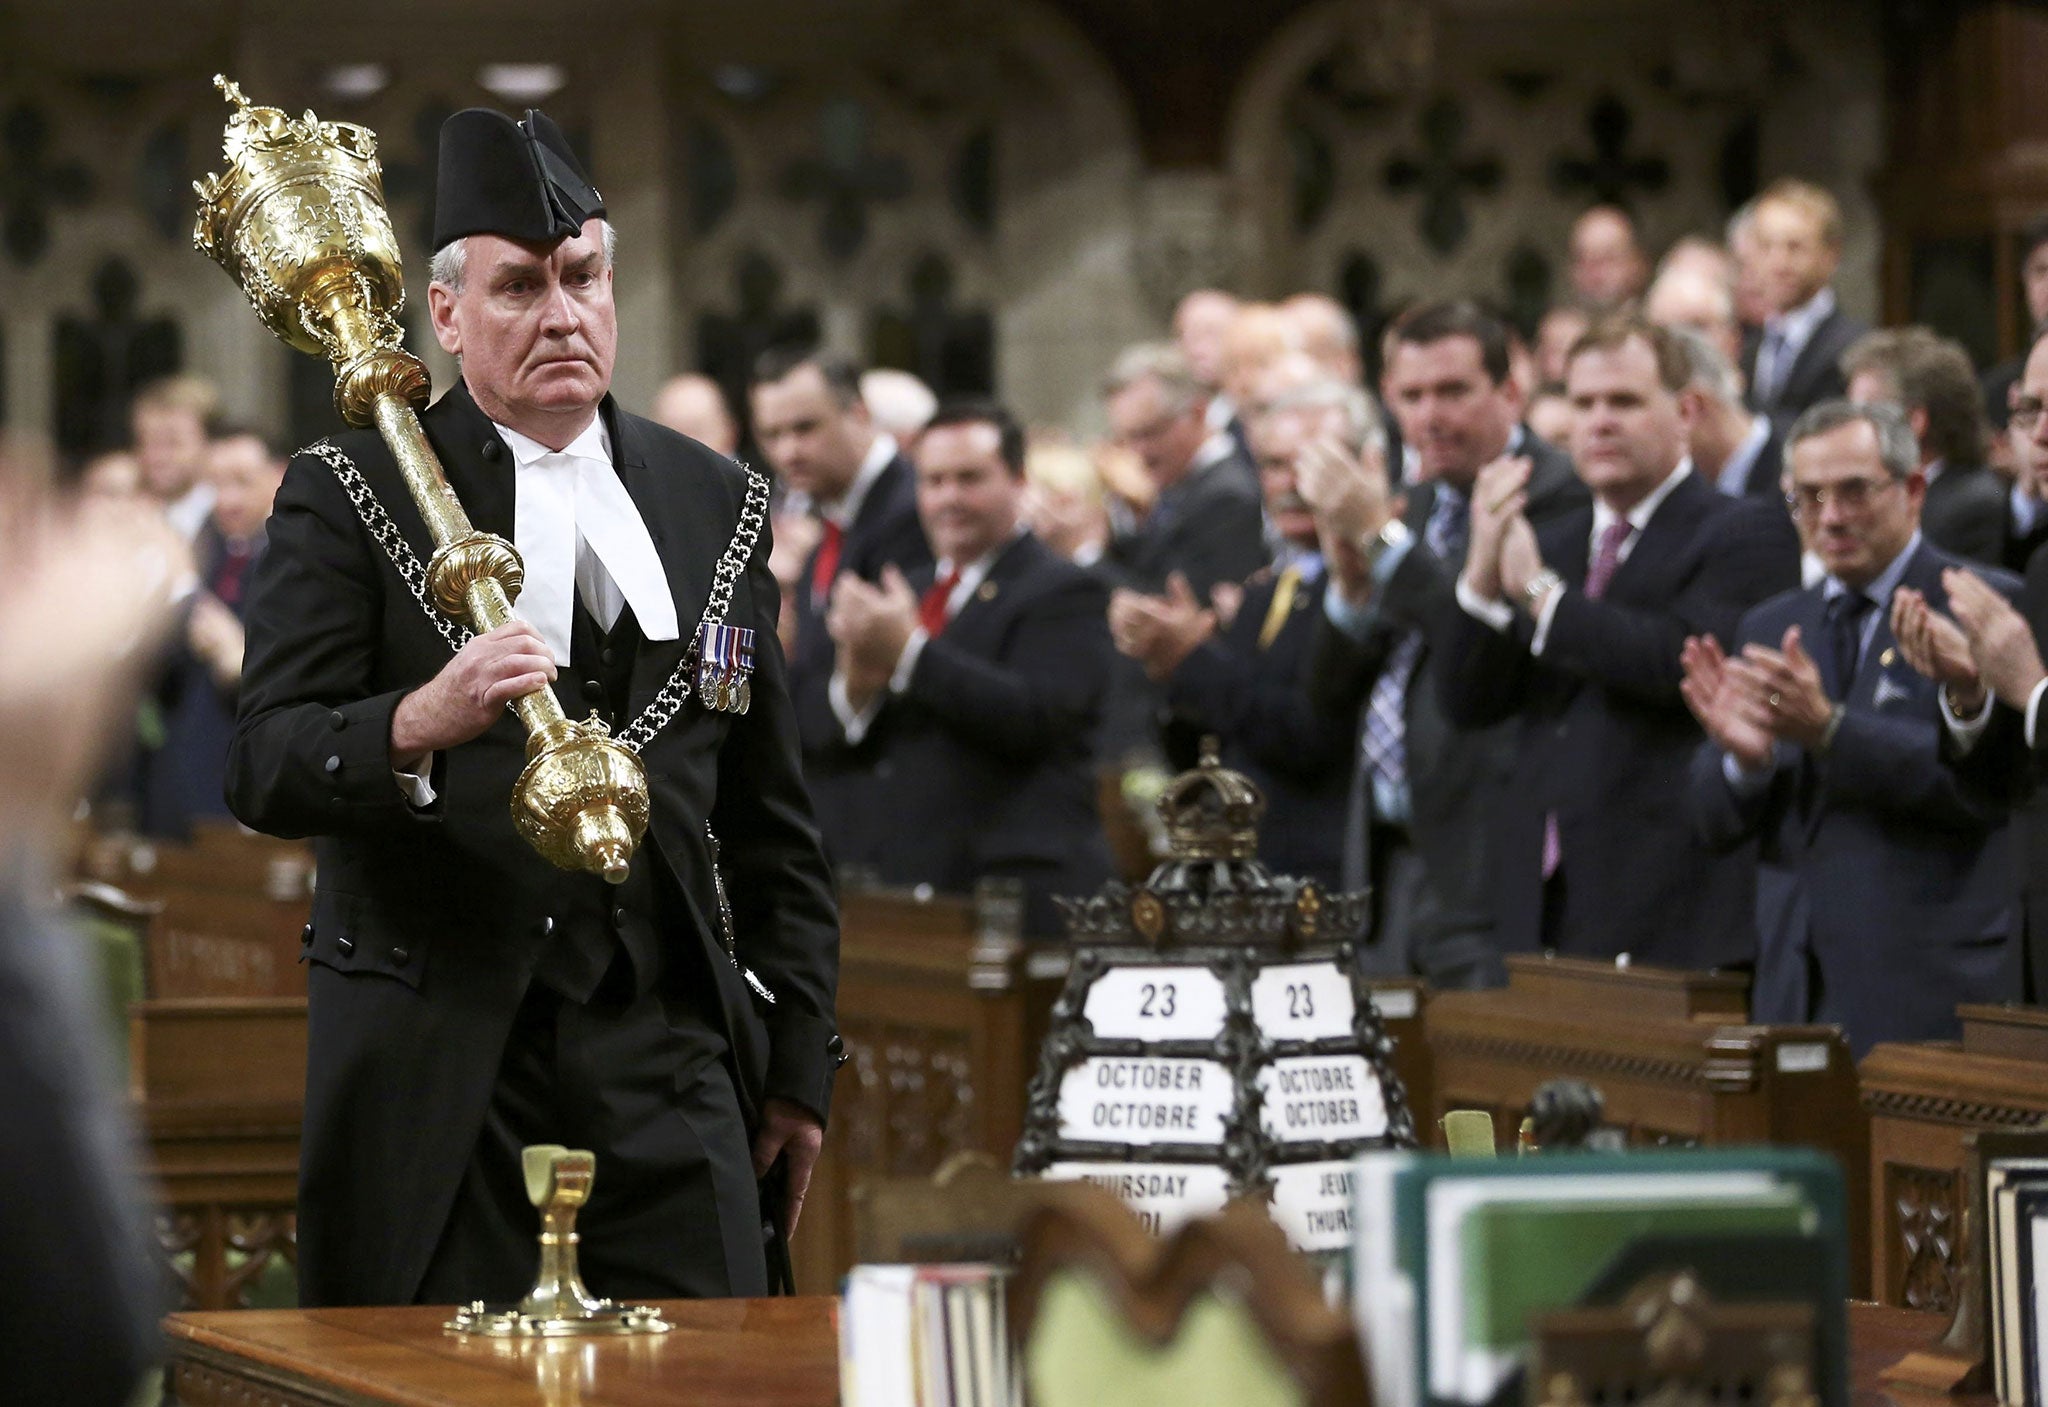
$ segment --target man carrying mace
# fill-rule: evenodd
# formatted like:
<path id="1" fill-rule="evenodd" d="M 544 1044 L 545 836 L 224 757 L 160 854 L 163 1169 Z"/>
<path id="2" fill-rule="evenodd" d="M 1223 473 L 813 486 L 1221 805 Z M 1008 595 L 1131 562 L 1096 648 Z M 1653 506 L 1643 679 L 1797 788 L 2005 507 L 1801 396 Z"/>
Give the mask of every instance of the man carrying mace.
<path id="1" fill-rule="evenodd" d="M 549 118 L 472 109 L 449 118 L 441 135 L 429 303 L 436 340 L 461 361 L 461 379 L 419 417 L 452 489 L 478 529 L 511 539 L 524 561 L 517 619 L 469 639 L 434 613 L 416 579 L 433 541 L 383 440 L 358 430 L 301 451 L 288 469 L 248 598 L 247 651 L 227 792 L 238 817 L 270 834 L 318 837 L 318 893 L 303 938 L 311 1014 L 299 1211 L 300 1296 L 304 1305 L 517 1300 L 533 1283 L 537 1218 L 521 1180 L 521 1147 L 555 1142 L 594 1150 L 599 1175 L 580 1221 L 582 1272 L 595 1294 L 625 1298 L 765 1294 L 818 1156 L 836 1058 L 837 919 L 829 878 L 804 790 L 776 632 L 777 589 L 768 567 L 765 482 L 704 446 L 621 410 L 609 394 L 616 348 L 611 225 L 567 141 Z M 519 837 L 507 804 L 526 759 L 526 737 L 507 702 L 552 685 L 572 718 L 593 714 L 637 745 L 652 795 L 648 829 L 623 884 L 551 868 Z M 678 708 L 664 685 L 695 647 L 697 686 Z"/>

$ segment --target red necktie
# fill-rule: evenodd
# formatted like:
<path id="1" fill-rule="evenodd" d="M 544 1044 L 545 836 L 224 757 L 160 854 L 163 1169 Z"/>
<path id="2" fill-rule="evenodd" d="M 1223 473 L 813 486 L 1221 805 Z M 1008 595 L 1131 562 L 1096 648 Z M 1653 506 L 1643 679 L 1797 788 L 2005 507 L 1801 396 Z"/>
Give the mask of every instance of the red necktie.
<path id="1" fill-rule="evenodd" d="M 823 521 L 823 535 L 813 555 L 810 582 L 810 590 L 814 605 L 822 606 L 826 601 L 839 567 L 844 537 L 844 527 L 833 521 Z"/>
<path id="2" fill-rule="evenodd" d="M 928 636 L 935 637 L 941 633 L 948 619 L 950 599 L 961 578 L 961 573 L 956 567 L 937 579 L 921 598 L 918 617 Z"/>

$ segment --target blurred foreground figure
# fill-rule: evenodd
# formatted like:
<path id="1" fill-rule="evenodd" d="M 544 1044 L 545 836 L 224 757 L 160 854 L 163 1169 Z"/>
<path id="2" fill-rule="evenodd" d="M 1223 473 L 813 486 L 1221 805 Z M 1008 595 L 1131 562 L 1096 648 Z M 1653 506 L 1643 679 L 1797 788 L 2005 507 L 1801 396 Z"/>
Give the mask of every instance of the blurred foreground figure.
<path id="1" fill-rule="evenodd" d="M 155 1320 L 162 1307 L 144 1210 L 126 1174 L 134 1159 L 112 1080 L 91 1037 L 94 1019 L 81 945 L 40 902 L 48 892 L 48 843 L 61 833 L 114 722 L 124 719 L 164 601 L 135 582 L 133 524 L 96 514 L 74 521 L 50 509 L 0 458 L 0 545 L 11 567 L 0 585 L 0 650 L 35 667 L 13 669 L 0 678 L 0 1130 L 0 1355 L 17 1385 L 33 1384 L 36 1401 L 85 1405 L 129 1402 L 159 1350 Z"/>

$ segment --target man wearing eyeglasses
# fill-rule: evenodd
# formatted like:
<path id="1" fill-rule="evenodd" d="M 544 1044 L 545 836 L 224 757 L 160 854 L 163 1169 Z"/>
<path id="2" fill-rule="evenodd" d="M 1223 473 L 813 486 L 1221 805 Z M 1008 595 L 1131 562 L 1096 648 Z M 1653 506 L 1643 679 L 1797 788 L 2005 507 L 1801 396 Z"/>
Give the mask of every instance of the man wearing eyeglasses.
<path id="1" fill-rule="evenodd" d="M 1689 796 L 1698 833 L 1708 845 L 1730 848 L 1760 839 L 1765 860 L 1758 886 L 1759 952 L 1753 994 L 1755 1021 L 1838 1023 L 1859 1058 L 1876 1043 L 1956 1037 L 1956 1004 L 2017 998 L 2017 849 L 2007 821 L 2011 801 L 1944 763 L 1941 689 L 1904 659 L 1890 619 L 1894 593 L 1915 592 L 1945 610 L 1944 572 L 1964 564 L 1924 540 L 1919 523 L 1926 487 L 1912 430 L 1892 407 L 1831 401 L 1803 413 L 1788 435 L 1789 505 L 1826 573 L 1821 582 L 1768 600 L 1745 617 L 1730 653 L 1704 635 L 1686 642 L 1683 694 L 1710 739 L 1695 758 Z M 1975 716 L 1986 704 L 1951 689 L 1950 710 Z M 1995 568 L 1970 568 L 2008 595 L 2018 583 Z"/>

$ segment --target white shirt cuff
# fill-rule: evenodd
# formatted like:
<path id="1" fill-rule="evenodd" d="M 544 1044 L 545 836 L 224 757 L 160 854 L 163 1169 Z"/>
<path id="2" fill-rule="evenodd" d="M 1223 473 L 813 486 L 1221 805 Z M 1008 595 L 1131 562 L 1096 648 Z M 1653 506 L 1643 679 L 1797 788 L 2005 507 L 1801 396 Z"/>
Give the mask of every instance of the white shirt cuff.
<path id="1" fill-rule="evenodd" d="M 1372 565 L 1371 574 L 1376 587 L 1384 587 L 1391 579 L 1415 544 L 1416 535 L 1401 519 L 1392 519 L 1381 533 L 1383 545 Z"/>
<path id="2" fill-rule="evenodd" d="M 907 692 L 923 649 L 930 637 L 927 631 L 921 626 L 914 630 L 906 641 L 889 681 L 889 693 L 901 695 Z"/>
<path id="3" fill-rule="evenodd" d="M 2036 685 L 2029 697 L 2024 717 L 2024 740 L 2030 752 L 2036 745 L 2038 720 L 2044 695 L 2048 690 L 2048 679 L 2044 679 Z"/>
<path id="4" fill-rule="evenodd" d="M 437 794 L 430 781 L 435 754 L 429 753 L 423 762 L 418 773 L 393 769 L 393 778 L 399 790 L 410 805 L 416 809 L 426 809 L 436 800 Z"/>
<path id="5" fill-rule="evenodd" d="M 1513 622 L 1513 610 L 1503 601 L 1482 599 L 1461 574 L 1456 584 L 1455 593 L 1459 606 L 1467 614 L 1498 632 L 1505 633 Z"/>
<path id="6" fill-rule="evenodd" d="M 1951 707 L 1946 687 L 1938 686 L 1936 691 L 1940 715 L 1959 755 L 1967 755 L 1975 746 L 1988 726 L 1995 701 L 1987 690 L 1985 701 L 1973 717 L 1965 719 L 1955 714 Z"/>
<path id="7" fill-rule="evenodd" d="M 1374 613 L 1370 604 L 1353 604 L 1342 594 L 1333 579 L 1325 588 L 1323 604 L 1325 616 L 1334 627 L 1349 638 L 1362 643 L 1365 639 Z"/>
<path id="8" fill-rule="evenodd" d="M 1531 643 L 1531 654 L 1540 657 L 1544 650 L 1554 617 L 1565 591 L 1561 584 L 1549 591 L 1534 617 L 1535 627 Z"/>
<path id="9" fill-rule="evenodd" d="M 865 709 L 855 710 L 847 692 L 844 674 L 835 672 L 828 683 L 828 701 L 844 732 L 848 745 L 859 745 L 881 709 L 882 699 L 879 695 L 869 701 Z"/>
<path id="10" fill-rule="evenodd" d="M 1739 798 L 1749 798 L 1758 795 L 1768 787 L 1773 770 L 1769 767 L 1754 771 L 1748 770 L 1731 754 L 1724 752 L 1722 758 L 1722 773 L 1731 791 Z"/>

